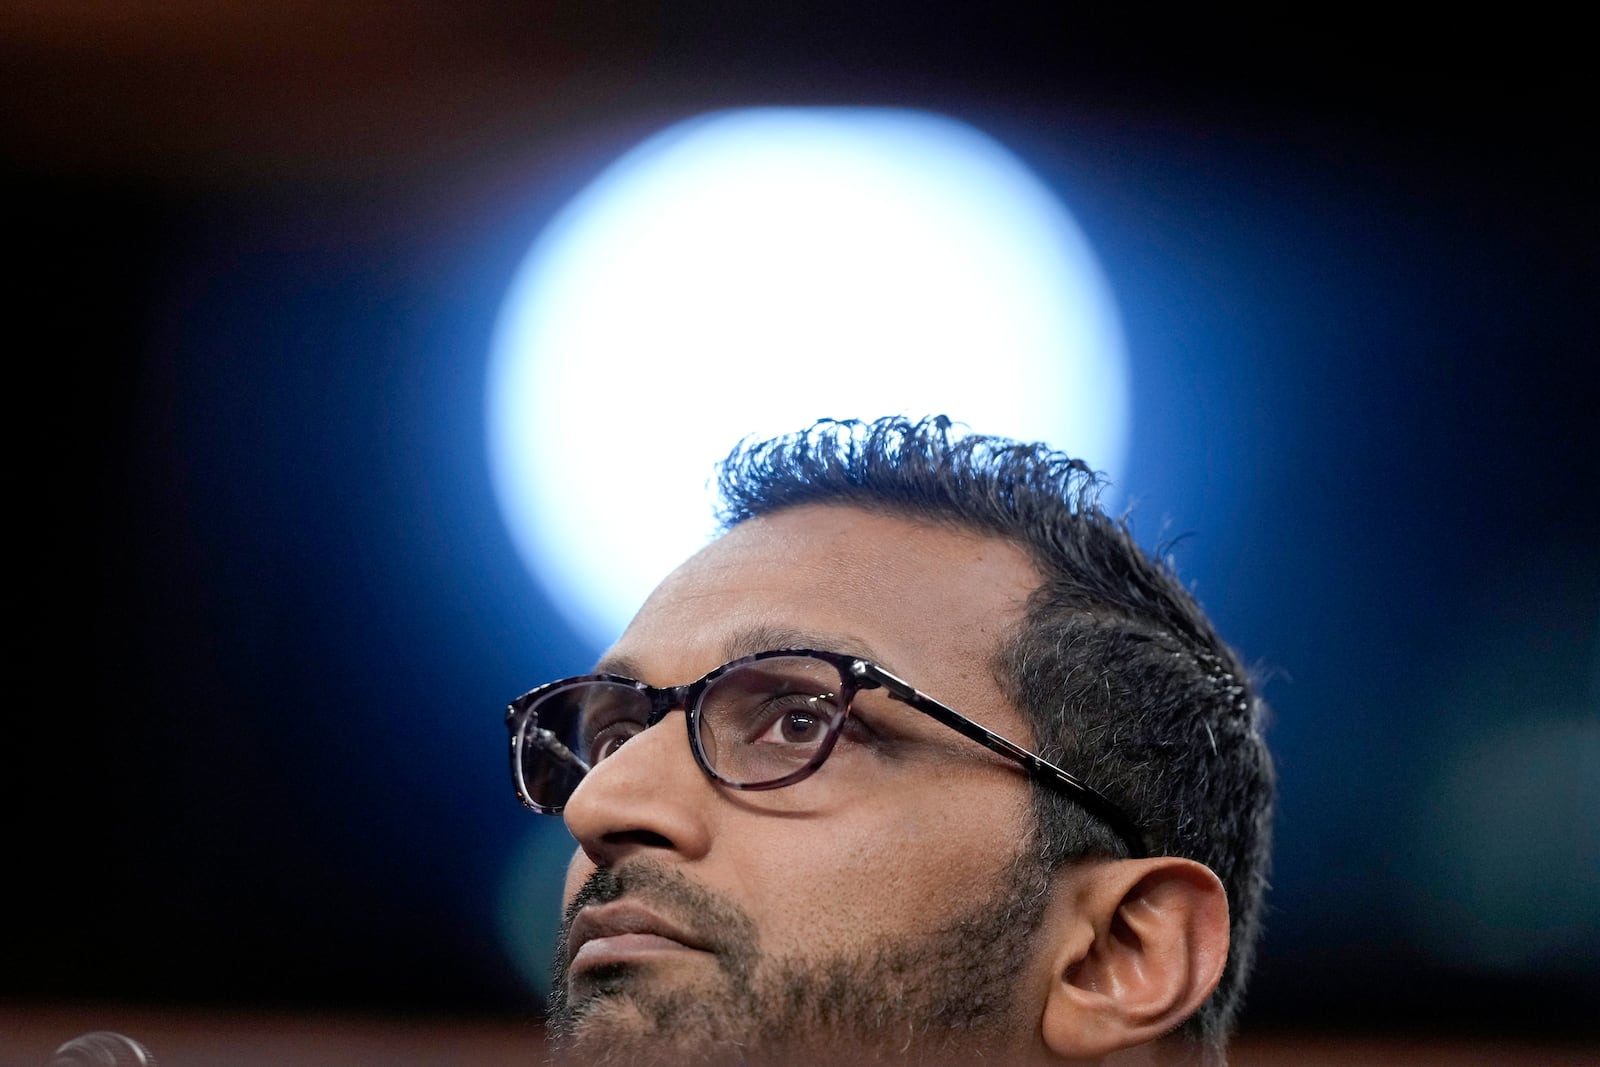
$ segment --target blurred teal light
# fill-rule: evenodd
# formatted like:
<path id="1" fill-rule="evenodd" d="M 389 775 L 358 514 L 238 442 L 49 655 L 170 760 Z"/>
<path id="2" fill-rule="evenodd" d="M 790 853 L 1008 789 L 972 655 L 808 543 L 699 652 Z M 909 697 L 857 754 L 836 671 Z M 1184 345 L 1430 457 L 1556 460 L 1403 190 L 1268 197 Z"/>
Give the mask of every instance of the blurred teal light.
<path id="1" fill-rule="evenodd" d="M 522 557 L 584 637 L 599 649 L 614 639 L 654 583 L 711 535 L 708 475 L 739 438 L 792 431 L 820 418 L 947 413 L 981 431 L 1049 441 L 1116 475 L 1122 463 L 1129 421 L 1127 370 L 1121 330 L 1107 285 L 1081 232 L 1052 192 L 1010 152 L 968 124 L 924 112 L 875 109 L 750 109 L 709 114 L 674 125 L 619 158 L 555 217 L 538 239 L 510 285 L 494 337 L 487 391 L 488 452 L 500 507 Z"/>

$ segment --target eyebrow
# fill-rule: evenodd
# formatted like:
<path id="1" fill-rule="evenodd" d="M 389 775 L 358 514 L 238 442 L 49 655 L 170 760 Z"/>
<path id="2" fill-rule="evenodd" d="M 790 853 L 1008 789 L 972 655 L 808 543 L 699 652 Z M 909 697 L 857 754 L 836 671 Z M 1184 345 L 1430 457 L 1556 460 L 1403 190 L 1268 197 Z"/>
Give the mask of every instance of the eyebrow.
<path id="1" fill-rule="evenodd" d="M 812 649 L 836 652 L 872 661 L 892 670 L 888 664 L 883 664 L 865 640 L 849 634 L 830 634 L 768 624 L 753 624 L 736 629 L 723 644 L 721 654 L 725 663 L 761 652 L 786 649 Z M 620 675 L 641 681 L 642 669 L 638 662 L 624 655 L 610 655 L 600 659 L 594 672 Z"/>
<path id="2" fill-rule="evenodd" d="M 723 652 L 730 660 L 764 651 L 780 649 L 805 648 L 835 652 L 877 662 L 878 656 L 864 639 L 848 634 L 824 633 L 768 624 L 755 624 L 737 629 L 723 648 Z"/>

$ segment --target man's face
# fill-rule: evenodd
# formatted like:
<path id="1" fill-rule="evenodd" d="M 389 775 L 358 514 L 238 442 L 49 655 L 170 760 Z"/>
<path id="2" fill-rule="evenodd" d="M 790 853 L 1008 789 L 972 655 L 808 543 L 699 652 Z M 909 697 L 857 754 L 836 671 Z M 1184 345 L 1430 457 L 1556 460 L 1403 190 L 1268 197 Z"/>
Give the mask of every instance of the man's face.
<path id="1" fill-rule="evenodd" d="M 681 710 L 629 741 L 588 775 L 564 810 L 579 845 L 567 877 L 568 923 L 555 978 L 551 1032 L 576 1060 L 629 1062 L 844 1060 L 870 1055 L 958 1053 L 962 1041 L 979 1042 L 990 1054 L 1034 1034 L 1027 993 L 1048 983 L 1048 961 L 1029 944 L 1048 886 L 1025 850 L 1033 828 L 1028 781 L 1016 767 L 878 691 L 866 691 L 853 704 L 860 721 L 812 778 L 772 791 L 734 791 L 709 780 L 693 761 Z M 863 655 L 981 723 L 1023 744 L 1032 739 L 992 676 L 997 646 L 1018 623 L 1039 576 L 1021 549 L 999 540 L 842 507 L 808 506 L 745 522 L 682 566 L 658 588 L 601 666 L 661 686 L 688 683 L 731 659 L 768 648 L 803 646 Z"/>

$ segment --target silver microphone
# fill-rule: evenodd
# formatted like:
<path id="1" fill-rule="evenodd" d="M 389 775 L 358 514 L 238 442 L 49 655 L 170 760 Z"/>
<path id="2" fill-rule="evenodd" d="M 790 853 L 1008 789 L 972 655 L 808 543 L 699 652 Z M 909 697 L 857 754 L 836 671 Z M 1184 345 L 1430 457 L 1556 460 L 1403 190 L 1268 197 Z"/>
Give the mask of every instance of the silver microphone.
<path id="1" fill-rule="evenodd" d="M 154 1067 L 155 1060 L 151 1053 L 139 1042 L 115 1032 L 92 1032 L 77 1037 L 58 1048 L 46 1067 Z"/>

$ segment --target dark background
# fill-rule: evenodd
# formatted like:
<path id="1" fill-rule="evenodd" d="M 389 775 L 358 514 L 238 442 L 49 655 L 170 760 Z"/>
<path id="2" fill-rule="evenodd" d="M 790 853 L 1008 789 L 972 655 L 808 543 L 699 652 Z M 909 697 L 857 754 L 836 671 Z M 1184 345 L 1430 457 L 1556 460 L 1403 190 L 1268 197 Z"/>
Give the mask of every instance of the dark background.
<path id="1" fill-rule="evenodd" d="M 522 569 L 500 524 L 484 463 L 482 396 L 490 329 L 509 278 L 545 219 L 620 152 L 668 123 L 713 107 L 857 102 L 929 108 L 972 122 L 1014 150 L 1062 195 L 1102 259 L 1125 319 L 1134 379 L 1134 441 L 1122 485 L 1146 541 L 1192 530 L 1177 559 L 1224 632 L 1266 674 L 1283 789 L 1272 912 L 1245 1026 L 1593 1036 L 1600 957 L 1600 372 L 1596 368 L 1595 76 L 1575 28 L 1522 22 L 1418 29 L 1329 19 L 1293 26 L 905 4 L 829 12 L 808 4 L 506 4 L 205 5 L 190 1 L 149 9 L 23 2 L 0 13 L 0 155 L 10 269 L 9 518 L 16 584 L 5 773 L 7 920 L 0 993 L 7 997 L 441 1013 L 520 1012 L 533 1003 L 510 946 L 555 907 L 520 890 L 564 851 L 559 828 L 534 825 L 507 788 L 501 710 L 511 694 L 593 660 Z"/>

